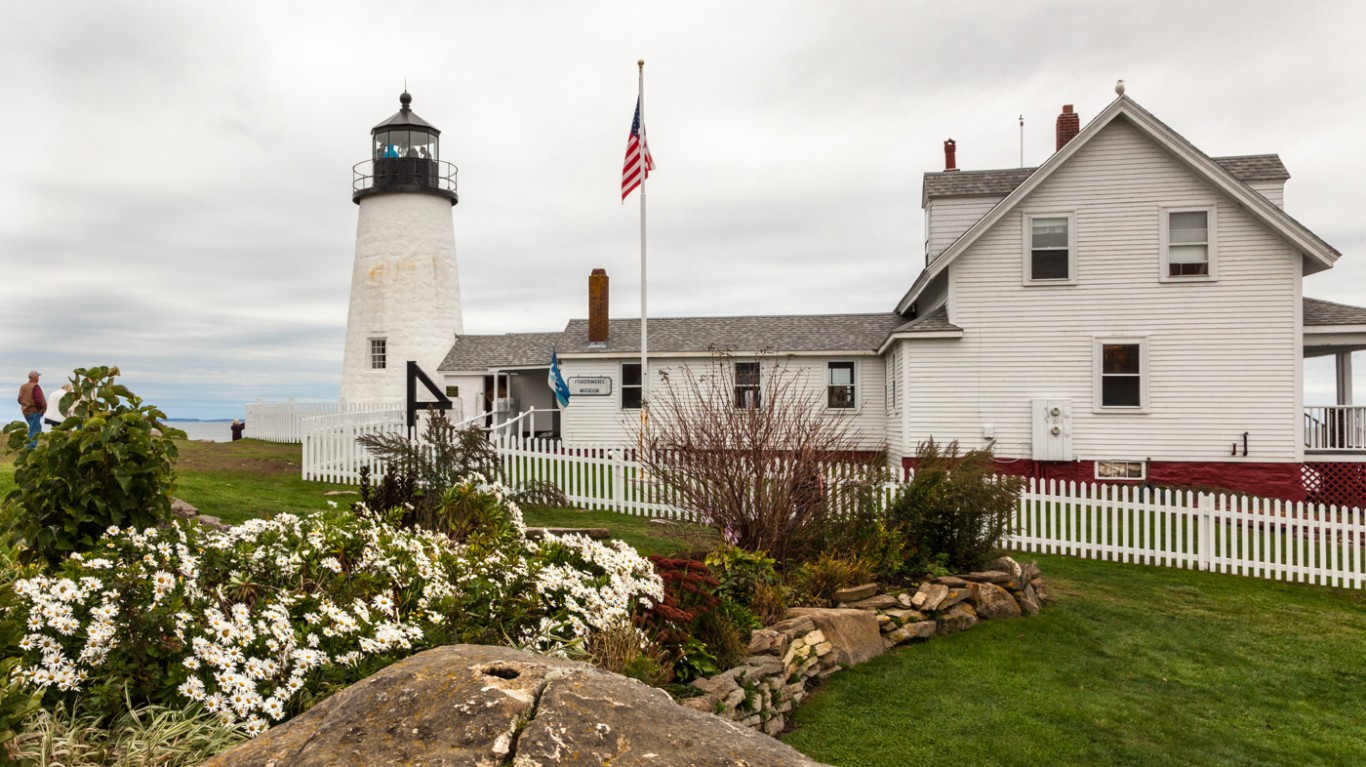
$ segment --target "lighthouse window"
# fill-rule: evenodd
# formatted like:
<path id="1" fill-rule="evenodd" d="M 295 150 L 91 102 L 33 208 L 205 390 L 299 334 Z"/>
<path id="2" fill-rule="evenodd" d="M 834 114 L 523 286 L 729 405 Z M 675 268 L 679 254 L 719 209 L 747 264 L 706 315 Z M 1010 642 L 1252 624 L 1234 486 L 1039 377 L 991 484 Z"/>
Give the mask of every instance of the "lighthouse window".
<path id="1" fill-rule="evenodd" d="M 385 369 L 387 366 L 386 362 L 387 356 L 386 345 L 387 347 L 387 339 L 383 338 L 370 338 L 370 365 L 371 369 Z"/>

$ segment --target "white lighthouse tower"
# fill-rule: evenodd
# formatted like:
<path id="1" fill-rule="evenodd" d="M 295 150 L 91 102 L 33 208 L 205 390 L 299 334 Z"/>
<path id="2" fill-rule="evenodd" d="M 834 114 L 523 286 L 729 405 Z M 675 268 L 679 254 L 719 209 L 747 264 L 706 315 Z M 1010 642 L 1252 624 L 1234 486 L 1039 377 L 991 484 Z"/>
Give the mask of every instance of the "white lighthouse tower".
<path id="1" fill-rule="evenodd" d="M 457 203 L 456 167 L 440 158 L 439 130 L 410 111 L 411 96 L 405 91 L 400 97 L 401 110 L 372 129 L 372 157 L 353 167 L 353 199 L 359 210 L 340 396 L 343 406 L 371 402 L 401 402 L 406 396 L 406 362 L 412 360 L 432 376 L 463 327 L 451 208 Z"/>

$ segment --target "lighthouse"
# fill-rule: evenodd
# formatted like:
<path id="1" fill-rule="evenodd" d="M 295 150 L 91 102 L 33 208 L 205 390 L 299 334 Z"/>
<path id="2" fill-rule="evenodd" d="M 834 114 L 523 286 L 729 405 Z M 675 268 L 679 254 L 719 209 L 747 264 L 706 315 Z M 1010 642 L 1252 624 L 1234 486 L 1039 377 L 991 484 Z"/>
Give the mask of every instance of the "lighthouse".
<path id="1" fill-rule="evenodd" d="M 399 96 L 400 111 L 371 129 L 370 157 L 353 166 L 353 199 L 359 210 L 340 395 L 342 407 L 365 403 L 403 401 L 406 391 L 406 362 L 412 360 L 432 375 L 463 327 L 451 208 L 457 203 L 456 166 L 442 159 L 438 129 L 410 110 L 412 98 L 406 91 Z"/>

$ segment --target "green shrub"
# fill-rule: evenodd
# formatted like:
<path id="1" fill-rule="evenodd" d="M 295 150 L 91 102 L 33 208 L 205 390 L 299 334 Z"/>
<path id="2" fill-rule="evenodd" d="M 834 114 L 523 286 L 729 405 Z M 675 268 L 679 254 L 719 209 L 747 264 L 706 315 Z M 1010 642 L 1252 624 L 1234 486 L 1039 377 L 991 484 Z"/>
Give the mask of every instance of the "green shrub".
<path id="1" fill-rule="evenodd" d="M 758 628 L 781 619 L 787 608 L 781 579 L 775 569 L 775 560 L 760 552 L 752 552 L 733 546 L 722 546 L 706 556 L 705 562 L 719 582 L 718 595 L 723 598 L 732 600 L 750 612 L 754 621 L 750 628 Z"/>
<path id="2" fill-rule="evenodd" d="M 827 605 L 831 603 L 836 592 L 842 589 L 867 583 L 875 577 L 874 564 L 868 558 L 840 554 L 832 551 L 825 551 L 815 561 L 805 563 L 790 574 L 794 602 L 807 605 Z"/>
<path id="3" fill-rule="evenodd" d="M 914 574 L 937 562 L 953 571 L 973 570 L 997 555 L 1000 542 L 1009 533 L 1012 516 L 1025 483 L 1024 478 L 998 475 L 990 450 L 973 450 L 960 455 L 956 441 L 943 448 L 932 440 L 918 446 L 916 471 L 912 480 L 901 489 L 888 511 L 888 521 L 903 536 L 907 554 L 902 574 Z"/>
<path id="4" fill-rule="evenodd" d="M 173 465 L 178 450 L 163 424 L 165 413 L 143 401 L 114 379 L 120 374 L 115 366 L 76 370 L 71 380 L 74 389 L 61 399 L 71 416 L 40 438 L 35 448 L 27 449 L 26 425 L 16 421 L 5 427 L 9 448 L 15 452 L 15 488 L 5 499 L 19 508 L 14 524 L 26 547 L 23 556 L 25 562 L 43 561 L 52 566 L 70 552 L 89 550 L 109 526 L 150 527 L 168 521 L 175 477 Z"/>
<path id="5" fill-rule="evenodd" d="M 371 486 L 373 474 L 368 467 L 362 470 L 361 496 L 363 504 L 376 511 L 404 509 L 403 524 L 443 532 L 440 511 L 446 491 L 467 479 L 476 476 L 491 481 L 502 479 L 501 461 L 483 431 L 474 426 L 457 430 L 442 413 L 430 413 L 420 437 L 414 439 L 398 434 L 361 435 L 357 440 L 371 455 L 385 464 L 386 468 L 377 485 Z"/>
<path id="6" fill-rule="evenodd" d="M 670 653 L 674 679 L 680 683 L 700 677 L 713 675 L 738 663 L 748 646 L 750 628 L 756 623 L 752 614 L 736 601 L 717 595 L 720 584 L 703 561 L 652 556 L 652 561 L 664 584 L 664 597 L 641 616 L 641 624 L 646 634 Z"/>

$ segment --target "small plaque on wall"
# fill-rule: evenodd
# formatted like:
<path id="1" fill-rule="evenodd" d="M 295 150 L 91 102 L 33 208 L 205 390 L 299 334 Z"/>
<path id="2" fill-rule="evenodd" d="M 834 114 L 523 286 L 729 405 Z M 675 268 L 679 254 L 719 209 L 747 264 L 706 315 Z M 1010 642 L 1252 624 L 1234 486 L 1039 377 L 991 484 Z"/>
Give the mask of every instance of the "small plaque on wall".
<path id="1" fill-rule="evenodd" d="M 612 394 L 612 379 L 607 376 L 575 376 L 567 379 L 567 384 L 572 396 L 605 396 Z"/>

